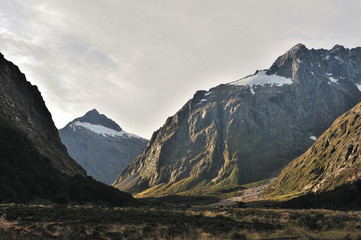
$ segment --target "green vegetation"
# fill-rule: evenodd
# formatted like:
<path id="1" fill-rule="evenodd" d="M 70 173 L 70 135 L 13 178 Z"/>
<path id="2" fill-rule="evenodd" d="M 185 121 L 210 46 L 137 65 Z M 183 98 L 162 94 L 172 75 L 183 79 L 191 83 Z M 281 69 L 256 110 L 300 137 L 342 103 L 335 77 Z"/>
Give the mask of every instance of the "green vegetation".
<path id="1" fill-rule="evenodd" d="M 216 184 L 206 182 L 208 181 L 203 181 L 194 187 L 193 189 L 180 191 L 181 187 L 185 186 L 184 182 L 188 182 L 195 181 L 194 178 L 187 178 L 182 180 L 178 183 L 165 185 L 158 185 L 152 188 L 150 188 L 134 196 L 137 198 L 151 198 L 171 196 L 178 195 L 176 196 L 191 197 L 206 197 L 218 199 L 224 199 L 233 197 L 241 195 L 244 190 L 262 185 L 269 181 L 269 179 L 262 180 L 260 181 L 242 185 L 234 184 L 226 184 L 223 182 Z"/>
<path id="2" fill-rule="evenodd" d="M 247 189 L 257 187 L 262 185 L 268 182 L 270 180 L 268 179 L 264 179 L 266 180 L 257 181 L 259 182 L 254 182 L 247 184 L 242 185 L 243 187 Z"/>
<path id="3" fill-rule="evenodd" d="M 25 203 L 42 200 L 65 204 L 70 202 L 83 203 L 89 202 L 103 204 L 108 204 L 114 206 L 122 206 L 136 203 L 135 199 L 130 195 L 96 181 L 90 177 L 84 177 L 79 175 L 71 177 L 62 173 L 53 167 L 48 159 L 40 155 L 28 139 L 25 134 L 8 124 L 0 122 L 0 202 L 6 202 Z"/>
<path id="4" fill-rule="evenodd" d="M 336 190 L 352 195 L 358 196 L 358 183 L 354 183 L 360 179 L 361 165 L 360 157 L 361 153 L 360 143 L 361 137 L 361 104 L 357 104 L 356 106 L 335 120 L 329 129 L 320 136 L 312 147 L 302 155 L 293 161 L 284 169 L 276 180 L 269 188 L 264 191 L 263 196 L 269 198 L 278 198 L 288 194 L 288 196 L 311 193 L 306 198 L 319 198 L 318 193 Z M 347 187 L 343 188 L 347 183 L 354 187 Z M 312 196 L 312 192 L 316 192 L 315 197 Z M 344 194 L 339 197 L 343 198 Z"/>

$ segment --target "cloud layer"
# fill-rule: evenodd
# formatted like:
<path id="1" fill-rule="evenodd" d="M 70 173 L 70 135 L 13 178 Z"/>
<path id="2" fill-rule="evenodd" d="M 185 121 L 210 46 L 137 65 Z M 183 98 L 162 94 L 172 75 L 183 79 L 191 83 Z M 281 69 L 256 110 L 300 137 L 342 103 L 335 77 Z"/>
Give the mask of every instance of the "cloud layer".
<path id="1" fill-rule="evenodd" d="M 20 67 L 27 76 L 28 80 L 39 87 L 56 124 L 60 128 L 73 119 L 91 109 L 96 108 L 120 124 L 125 130 L 149 138 L 152 132 L 160 127 L 169 115 L 173 115 L 198 89 L 208 89 L 221 83 L 229 82 L 254 72 L 255 70 L 269 67 L 276 58 L 300 41 L 310 48 L 330 48 L 336 43 L 351 47 L 361 46 L 361 2 L 356 0 L 341 1 L 337 0 L 300 1 L 290 0 L 232 0 L 225 2 L 214 0 L 180 1 L 156 0 L 152 1 L 110 0 L 99 1 L 91 0 L 72 1 L 68 0 L 33 1 L 29 0 L 0 0 L 0 51 L 10 60 Z"/>

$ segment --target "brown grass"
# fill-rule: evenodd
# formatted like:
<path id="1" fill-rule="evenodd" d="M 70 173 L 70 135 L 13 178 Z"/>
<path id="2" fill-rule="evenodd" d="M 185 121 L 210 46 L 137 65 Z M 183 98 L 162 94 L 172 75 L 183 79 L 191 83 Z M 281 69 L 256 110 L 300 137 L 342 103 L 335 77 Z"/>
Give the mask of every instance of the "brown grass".
<path id="1" fill-rule="evenodd" d="M 237 208 L 233 206 L 213 207 L 192 207 L 187 209 L 167 206 L 161 207 L 119 208 L 110 209 L 91 206 L 66 206 L 52 205 L 46 206 L 0 205 L 0 233 L 1 239 L 281 239 L 361 239 L 361 212 L 355 211 L 309 210 L 295 210 L 252 208 Z"/>

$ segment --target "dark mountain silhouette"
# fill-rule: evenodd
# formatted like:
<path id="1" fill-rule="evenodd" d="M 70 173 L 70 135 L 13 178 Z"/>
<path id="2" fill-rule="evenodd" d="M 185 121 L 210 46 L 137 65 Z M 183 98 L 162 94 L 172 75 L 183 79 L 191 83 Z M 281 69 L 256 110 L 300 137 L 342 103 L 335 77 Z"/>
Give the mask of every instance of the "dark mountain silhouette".
<path id="1" fill-rule="evenodd" d="M 76 202 L 81 203 L 89 202 L 98 203 L 105 203 L 118 206 L 134 204 L 135 200 L 130 195 L 96 181 L 90 177 L 86 177 L 86 171 L 72 159 L 68 154 L 65 147 L 61 142 L 56 128 L 41 96 L 36 86 L 31 85 L 17 67 L 6 59 L 0 53 L 0 160 L 0 202 L 16 202 L 25 203 L 37 200 L 45 200 L 60 203 Z"/>

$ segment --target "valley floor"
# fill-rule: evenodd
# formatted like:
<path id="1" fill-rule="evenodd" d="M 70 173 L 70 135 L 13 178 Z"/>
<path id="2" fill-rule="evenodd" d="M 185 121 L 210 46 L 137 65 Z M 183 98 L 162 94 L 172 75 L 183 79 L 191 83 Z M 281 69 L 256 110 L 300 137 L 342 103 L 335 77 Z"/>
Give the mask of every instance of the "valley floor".
<path id="1" fill-rule="evenodd" d="M 197 206 L 181 205 L 177 206 L 164 203 L 162 207 L 145 206 L 136 208 L 110 208 L 90 206 L 34 205 L 26 205 L 6 204 L 0 205 L 0 239 L 6 239 L 361 239 L 361 211 L 305 210 L 270 209 L 260 208 L 238 208 L 234 206 Z"/>
<path id="2" fill-rule="evenodd" d="M 263 200 L 261 195 L 262 191 L 268 187 L 275 179 L 276 178 L 271 179 L 265 182 L 261 181 L 262 183 L 253 187 L 248 188 L 242 192 L 241 196 L 237 196 L 229 198 L 224 199 L 212 205 L 215 205 L 213 206 L 220 205 L 230 205 L 235 204 L 238 202 L 250 202 Z"/>

